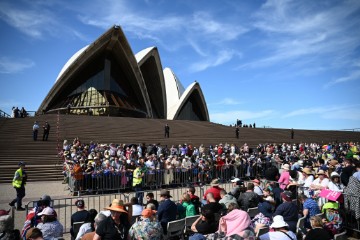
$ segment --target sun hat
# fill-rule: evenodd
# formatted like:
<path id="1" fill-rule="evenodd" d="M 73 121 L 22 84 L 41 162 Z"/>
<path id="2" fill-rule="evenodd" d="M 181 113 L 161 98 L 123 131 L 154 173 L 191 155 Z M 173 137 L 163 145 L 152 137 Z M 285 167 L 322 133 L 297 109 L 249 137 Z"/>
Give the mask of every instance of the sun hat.
<path id="1" fill-rule="evenodd" d="M 290 168 L 289 164 L 284 164 L 282 167 L 282 169 L 287 170 L 291 169 Z"/>
<path id="2" fill-rule="evenodd" d="M 213 179 L 210 184 L 212 186 L 218 186 L 219 184 L 219 180 L 217 179 Z"/>
<path id="3" fill-rule="evenodd" d="M 42 212 L 41 212 L 36 215 L 40 216 L 47 215 L 45 216 L 50 216 L 55 215 L 55 211 L 50 207 L 47 207 L 43 209 Z"/>
<path id="4" fill-rule="evenodd" d="M 240 178 L 235 178 L 230 181 L 234 183 L 235 183 L 242 180 L 238 179 Z"/>
<path id="5" fill-rule="evenodd" d="M 335 178 L 336 177 L 340 178 L 340 175 L 336 172 L 335 171 L 331 173 L 331 178 Z"/>
<path id="6" fill-rule="evenodd" d="M 106 210 L 114 211 L 119 212 L 127 213 L 126 209 L 125 211 L 124 209 L 124 205 L 123 201 L 118 199 L 114 199 L 112 202 L 112 203 L 110 207 L 105 207 Z"/>
<path id="7" fill-rule="evenodd" d="M 324 170 L 319 170 L 317 173 L 317 175 L 325 175 L 325 174 Z"/>
<path id="8" fill-rule="evenodd" d="M 141 215 L 146 218 L 149 218 L 154 215 L 157 211 L 149 209 L 145 209 L 143 210 Z"/>
<path id="9" fill-rule="evenodd" d="M 169 191 L 165 189 L 164 189 L 160 191 L 160 196 L 167 196 L 168 198 L 172 198 L 171 194 L 170 196 L 170 191 Z"/>
<path id="10" fill-rule="evenodd" d="M 313 175 L 312 171 L 308 168 L 303 168 L 302 172 L 307 174 L 308 175 Z"/>
<path id="11" fill-rule="evenodd" d="M 273 219 L 273 223 L 269 226 L 272 228 L 276 228 L 289 227 L 289 226 L 284 220 L 283 216 L 279 215 L 275 216 Z"/>

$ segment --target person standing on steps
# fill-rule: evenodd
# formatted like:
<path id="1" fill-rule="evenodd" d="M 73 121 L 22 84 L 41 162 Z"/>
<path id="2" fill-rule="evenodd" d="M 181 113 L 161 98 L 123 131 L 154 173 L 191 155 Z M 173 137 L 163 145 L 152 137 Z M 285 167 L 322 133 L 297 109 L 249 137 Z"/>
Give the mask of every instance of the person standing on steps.
<path id="1" fill-rule="evenodd" d="M 236 126 L 236 131 L 235 129 L 236 134 L 236 138 L 239 139 L 239 126 Z"/>
<path id="2" fill-rule="evenodd" d="M 170 128 L 167 123 L 165 126 L 165 138 L 169 138 Z"/>
<path id="3" fill-rule="evenodd" d="M 37 141 L 38 131 L 40 127 L 39 126 L 37 122 L 38 121 L 35 121 L 33 127 L 33 140 L 36 141 Z"/>
<path id="4" fill-rule="evenodd" d="M 294 139 L 294 131 L 295 130 L 291 129 L 291 139 Z"/>
<path id="5" fill-rule="evenodd" d="M 46 121 L 44 126 L 43 127 L 43 139 L 41 140 L 46 141 L 48 140 L 48 138 L 50 130 L 50 124 Z"/>
<path id="6" fill-rule="evenodd" d="M 26 208 L 22 208 L 22 199 L 24 198 L 25 194 L 25 187 L 27 179 L 27 175 L 25 171 L 24 172 L 25 164 L 24 162 L 19 162 L 18 167 L 19 165 L 19 169 L 16 170 L 12 183 L 12 185 L 15 189 L 17 194 L 17 197 L 10 202 L 9 205 L 13 207 L 15 204 L 16 202 L 16 210 L 20 211 L 24 211 L 25 209 Z"/>

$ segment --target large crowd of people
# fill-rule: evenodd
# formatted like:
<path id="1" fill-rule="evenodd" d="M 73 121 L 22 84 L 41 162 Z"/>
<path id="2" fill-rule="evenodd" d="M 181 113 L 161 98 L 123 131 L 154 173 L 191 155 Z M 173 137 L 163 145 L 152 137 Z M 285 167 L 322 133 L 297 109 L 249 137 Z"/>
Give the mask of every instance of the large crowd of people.
<path id="1" fill-rule="evenodd" d="M 128 204 L 119 199 L 114 199 L 106 209 L 95 209 L 85 210 L 84 201 L 80 199 L 75 202 L 78 211 L 71 216 L 71 222 L 84 222 L 78 232 L 71 231 L 73 239 L 166 239 L 168 222 L 199 215 L 187 233 L 188 239 L 255 239 L 256 234 L 263 228 L 270 229 L 267 233 L 260 235 L 258 239 L 298 239 L 300 233 L 303 239 L 331 239 L 343 230 L 344 216 L 341 211 L 343 204 L 342 194 L 359 198 L 360 180 L 359 143 L 334 143 L 323 145 L 314 143 L 286 144 L 261 144 L 252 149 L 246 144 L 239 147 L 233 144 L 222 144 L 206 147 L 202 145 L 198 147 L 185 144 L 169 148 L 155 144 L 150 145 L 102 144 L 92 143 L 84 144 L 77 138 L 72 142 L 64 141 L 62 154 L 68 173 L 67 177 L 75 179 L 75 185 L 79 188 L 86 187 L 84 183 L 85 175 L 91 176 L 102 173 L 132 173 L 132 178 L 124 174 L 129 187 L 137 192 Z M 49 196 L 43 196 L 34 210 L 29 214 L 22 232 L 25 239 L 43 239 L 30 236 L 41 236 L 45 239 L 62 236 L 63 226 L 57 219 L 57 214 L 51 207 Z M 188 181 L 186 190 L 178 201 L 174 201 L 169 191 L 162 189 L 157 200 L 149 188 L 145 197 L 142 188 L 146 184 L 158 181 L 151 172 L 162 170 L 160 186 L 176 183 L 178 167 L 184 173 L 180 176 L 182 181 Z M 194 185 L 199 184 L 202 179 L 208 181 L 211 187 L 207 189 L 203 195 L 197 197 Z M 324 190 L 338 194 L 336 199 L 323 195 Z M 228 192 L 221 186 L 225 182 L 231 182 L 232 188 Z M 304 216 L 304 226 L 299 230 L 296 223 Z M 346 206 L 347 209 L 354 208 L 356 213 L 356 206 Z M 254 208 L 258 209 L 255 214 L 250 213 Z M 246 176 L 247 184 L 243 183 Z"/>

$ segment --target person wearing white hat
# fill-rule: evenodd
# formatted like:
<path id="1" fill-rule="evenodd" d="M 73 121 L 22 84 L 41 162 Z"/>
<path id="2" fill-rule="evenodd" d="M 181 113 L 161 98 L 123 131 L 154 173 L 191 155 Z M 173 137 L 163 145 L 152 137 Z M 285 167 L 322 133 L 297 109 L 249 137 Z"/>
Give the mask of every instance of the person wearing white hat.
<path id="1" fill-rule="evenodd" d="M 273 218 L 273 223 L 269 226 L 274 230 L 273 232 L 269 232 L 260 236 L 259 235 L 260 240 L 268 240 L 272 239 L 281 240 L 290 240 L 288 239 L 296 240 L 297 238 L 295 233 L 289 230 L 289 225 L 285 222 L 283 217 L 280 215 L 278 215 Z"/>
<path id="2" fill-rule="evenodd" d="M 280 188 L 284 190 L 286 188 L 290 181 L 290 176 L 289 172 L 290 168 L 289 164 L 285 164 L 282 166 L 282 170 L 283 170 L 280 177 L 278 181 L 280 185 Z"/>
<path id="3" fill-rule="evenodd" d="M 41 212 L 36 215 L 41 216 L 41 218 L 42 222 L 37 225 L 37 228 L 39 228 L 43 234 L 44 239 L 49 239 L 62 237 L 63 235 L 63 225 L 57 220 L 55 212 L 51 207 L 45 207 L 42 212 Z"/>
<path id="4" fill-rule="evenodd" d="M 331 181 L 329 183 L 327 187 L 330 190 L 339 192 L 343 192 L 344 186 L 340 181 L 340 176 L 337 172 L 333 171 L 335 172 L 332 172 L 330 177 Z"/>

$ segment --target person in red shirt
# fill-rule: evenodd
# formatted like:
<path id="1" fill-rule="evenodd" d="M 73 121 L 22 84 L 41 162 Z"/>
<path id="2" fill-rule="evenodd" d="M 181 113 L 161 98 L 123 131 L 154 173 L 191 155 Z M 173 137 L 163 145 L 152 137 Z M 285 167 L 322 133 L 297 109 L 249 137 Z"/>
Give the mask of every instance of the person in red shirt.
<path id="1" fill-rule="evenodd" d="M 217 179 L 213 179 L 211 183 L 210 182 L 211 188 L 207 189 L 203 197 L 203 198 L 206 202 L 206 197 L 208 193 L 212 193 L 214 198 L 218 203 L 221 198 L 220 193 L 220 191 L 224 189 L 222 188 L 220 188 L 219 185 L 219 180 Z"/>

